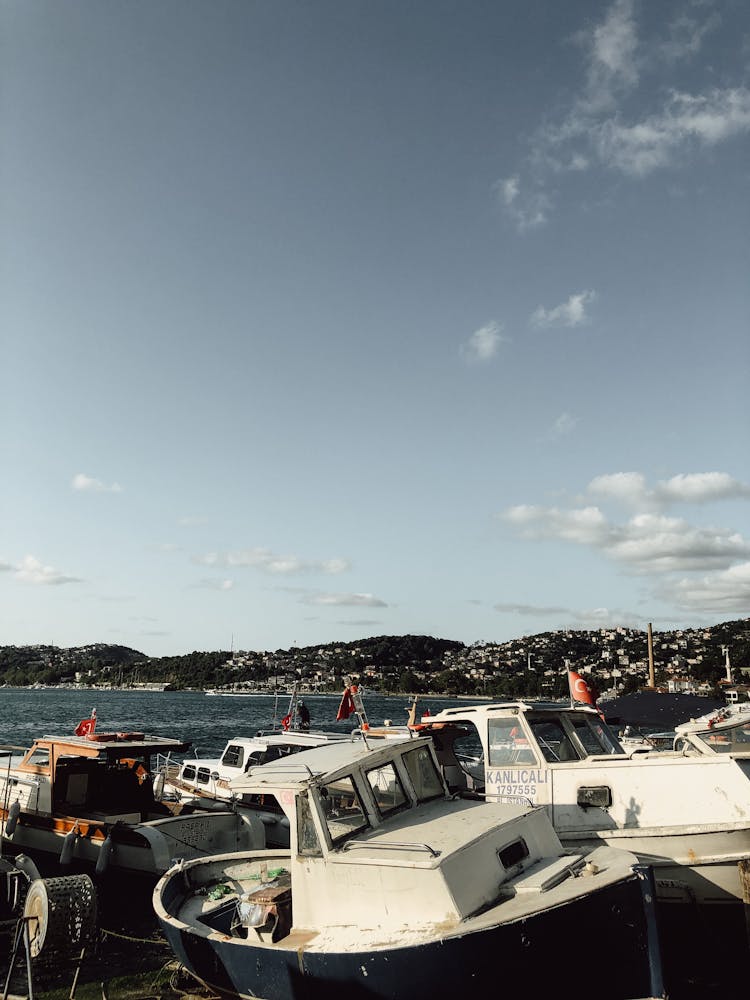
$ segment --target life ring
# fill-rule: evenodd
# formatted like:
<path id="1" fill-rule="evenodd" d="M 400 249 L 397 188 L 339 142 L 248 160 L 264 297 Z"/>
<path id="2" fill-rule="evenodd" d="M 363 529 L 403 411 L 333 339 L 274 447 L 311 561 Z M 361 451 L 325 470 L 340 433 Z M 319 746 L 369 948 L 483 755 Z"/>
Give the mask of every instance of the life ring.
<path id="1" fill-rule="evenodd" d="M 141 762 L 131 758 L 120 758 L 120 763 L 129 767 L 136 774 L 139 784 L 142 785 L 147 780 L 149 773 L 145 766 Z"/>
<path id="2" fill-rule="evenodd" d="M 116 735 L 116 739 L 120 741 L 138 741 L 143 740 L 145 734 L 142 732 L 118 732 Z"/>

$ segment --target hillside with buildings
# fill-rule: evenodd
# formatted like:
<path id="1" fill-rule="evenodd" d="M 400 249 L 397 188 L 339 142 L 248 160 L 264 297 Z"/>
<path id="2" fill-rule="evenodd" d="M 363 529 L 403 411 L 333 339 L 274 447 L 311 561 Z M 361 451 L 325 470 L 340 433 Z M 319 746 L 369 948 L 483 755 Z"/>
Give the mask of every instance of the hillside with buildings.
<path id="1" fill-rule="evenodd" d="M 648 640 L 646 631 L 620 627 L 591 630 L 556 630 L 498 643 L 485 641 L 469 644 L 426 636 L 382 636 L 350 642 L 265 651 L 233 651 L 195 652 L 182 656 L 151 658 L 131 648 L 98 643 L 68 649 L 51 646 L 0 647 L 0 685 L 53 685 L 127 687 L 169 686 L 176 689 L 231 688 L 265 691 L 288 690 L 293 683 L 308 691 L 340 691 L 346 676 L 376 691 L 477 695 L 497 697 L 562 697 L 567 693 L 566 666 L 581 672 L 601 695 L 613 696 L 640 689 L 649 682 Z M 723 694 L 728 687 L 736 688 L 736 697 L 745 700 L 750 672 L 750 618 L 707 627 L 653 632 L 653 652 L 655 684 L 664 691 Z"/>

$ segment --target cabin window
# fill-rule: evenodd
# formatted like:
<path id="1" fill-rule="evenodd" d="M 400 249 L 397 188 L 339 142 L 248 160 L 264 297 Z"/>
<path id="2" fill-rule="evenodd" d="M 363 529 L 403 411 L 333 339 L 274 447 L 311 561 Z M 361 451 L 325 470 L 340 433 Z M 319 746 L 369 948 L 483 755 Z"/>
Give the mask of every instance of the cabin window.
<path id="1" fill-rule="evenodd" d="M 623 751 L 599 719 L 595 719 L 589 715 L 576 716 L 571 713 L 567 717 L 575 729 L 576 735 L 582 744 L 588 755 L 597 755 L 619 753 Z"/>
<path id="2" fill-rule="evenodd" d="M 229 767 L 234 767 L 238 768 L 242 767 L 244 759 L 244 748 L 240 745 L 229 745 L 225 751 L 222 760 L 222 765 Z"/>
<path id="3" fill-rule="evenodd" d="M 549 762 L 555 762 L 579 760 L 580 756 L 573 746 L 561 723 L 555 719 L 540 719 L 531 721 L 532 731 L 544 757 Z"/>
<path id="4" fill-rule="evenodd" d="M 320 856 L 322 852 L 318 834 L 313 820 L 308 794 L 300 794 L 296 800 L 297 828 L 298 850 L 299 854 L 309 856 Z"/>
<path id="5" fill-rule="evenodd" d="M 430 751 L 425 747 L 418 747 L 405 753 L 402 758 L 406 767 L 407 772 L 414 788 L 418 801 L 424 801 L 444 794 L 444 788 L 442 779 L 436 767 Z"/>
<path id="6" fill-rule="evenodd" d="M 25 764 L 43 768 L 48 768 L 50 763 L 50 752 L 48 748 L 36 748 L 25 761 Z"/>
<path id="7" fill-rule="evenodd" d="M 529 851 L 526 843 L 521 837 L 519 839 L 500 849 L 497 853 L 498 859 L 505 870 L 513 868 L 529 857 Z"/>
<path id="8" fill-rule="evenodd" d="M 518 764 L 537 764 L 537 759 L 519 719 L 513 717 L 489 718 L 488 725 L 489 757 L 489 765 L 494 767 Z"/>
<path id="9" fill-rule="evenodd" d="M 194 781 L 196 776 L 196 770 L 195 766 L 191 765 L 186 765 L 183 769 L 182 774 L 182 778 L 187 781 Z"/>
<path id="10" fill-rule="evenodd" d="M 333 844 L 341 841 L 352 834 L 366 828 L 369 823 L 351 777 L 345 776 L 321 787 L 320 795 L 325 822 Z"/>
<path id="11" fill-rule="evenodd" d="M 393 812 L 407 804 L 408 800 L 401 781 L 396 772 L 392 763 L 367 771 L 367 777 L 373 793 L 378 811 L 382 817 Z"/>
<path id="12" fill-rule="evenodd" d="M 210 779 L 210 772 L 208 768 L 198 768 L 197 773 L 197 784 L 208 784 Z"/>

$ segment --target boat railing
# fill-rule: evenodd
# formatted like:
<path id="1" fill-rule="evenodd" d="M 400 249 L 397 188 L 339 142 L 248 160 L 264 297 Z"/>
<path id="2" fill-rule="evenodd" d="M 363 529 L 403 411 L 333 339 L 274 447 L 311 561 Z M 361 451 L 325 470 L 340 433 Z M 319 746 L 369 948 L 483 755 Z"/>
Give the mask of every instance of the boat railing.
<path id="1" fill-rule="evenodd" d="M 433 857 L 439 857 L 441 852 L 424 843 L 394 842 L 383 843 L 375 842 L 369 842 L 349 841 L 343 847 L 344 851 L 348 850 L 365 849 L 388 850 L 414 850 L 428 853 Z"/>
<path id="2" fill-rule="evenodd" d="M 179 762 L 172 761 L 170 755 L 158 753 L 155 757 L 153 772 L 158 775 L 163 773 L 169 778 L 177 777 L 181 766 Z"/>

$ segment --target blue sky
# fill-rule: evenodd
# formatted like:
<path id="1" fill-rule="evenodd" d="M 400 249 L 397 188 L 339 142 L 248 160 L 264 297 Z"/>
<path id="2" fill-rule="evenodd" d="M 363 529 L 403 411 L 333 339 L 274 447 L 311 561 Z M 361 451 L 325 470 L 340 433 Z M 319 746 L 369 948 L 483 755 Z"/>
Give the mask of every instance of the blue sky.
<path id="1" fill-rule="evenodd" d="M 507 639 L 556 628 L 697 626 L 750 615 L 750 11 L 741 0 L 678 2 L 351 0 L 302 2 L 2 0 L 0 70 L 0 312 L 3 383 L 0 435 L 0 644 L 113 642 L 159 656 L 201 649 L 270 649 L 387 634 L 428 634 L 470 642 Z"/>

